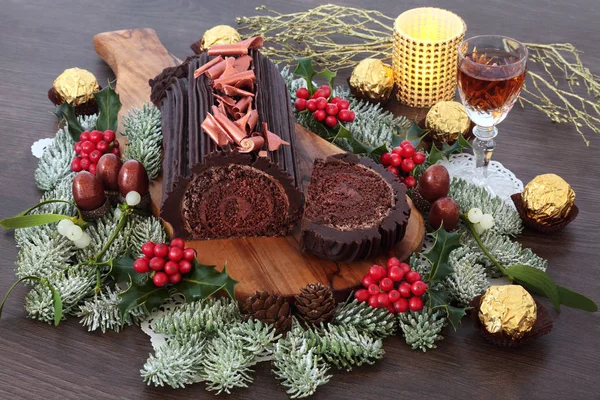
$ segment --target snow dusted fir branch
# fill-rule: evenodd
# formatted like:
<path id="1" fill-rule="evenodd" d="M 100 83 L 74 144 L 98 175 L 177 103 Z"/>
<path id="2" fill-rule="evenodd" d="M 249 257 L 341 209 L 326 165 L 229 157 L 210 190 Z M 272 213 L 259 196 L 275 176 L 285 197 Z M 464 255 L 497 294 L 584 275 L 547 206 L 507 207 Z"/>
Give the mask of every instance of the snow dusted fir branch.
<path id="1" fill-rule="evenodd" d="M 104 332 L 111 330 L 115 332 L 119 332 L 123 326 L 130 326 L 134 324 L 138 324 L 149 315 L 144 307 L 135 307 L 127 311 L 123 318 L 117 306 L 121 300 L 118 295 L 119 289 L 106 285 L 101 292 L 87 299 L 80 305 L 77 315 L 80 319 L 80 323 L 91 331 L 101 330 L 103 334 Z"/>
<path id="2" fill-rule="evenodd" d="M 333 323 L 345 326 L 352 326 L 360 332 L 367 333 L 376 337 L 380 337 L 384 338 L 395 334 L 397 329 L 397 324 L 393 315 L 385 309 L 376 309 L 371 307 L 365 302 L 359 303 L 355 298 L 352 301 L 339 305 L 335 312 Z"/>
<path id="3" fill-rule="evenodd" d="M 424 352 L 429 349 L 436 348 L 435 342 L 444 338 L 440 334 L 443 328 L 447 323 L 447 319 L 444 312 L 440 310 L 433 311 L 424 309 L 417 312 L 410 311 L 397 314 L 399 323 L 405 339 L 407 343 L 414 350 L 420 349 Z"/>
<path id="4" fill-rule="evenodd" d="M 145 103 L 141 109 L 133 108 L 133 110 L 128 112 L 128 116 L 124 118 L 124 130 L 123 135 L 127 137 L 128 141 L 127 145 L 124 151 L 124 160 L 133 159 L 137 160 L 143 164 L 147 172 L 149 179 L 154 179 L 158 177 L 161 169 L 162 137 L 161 117 L 160 110 L 150 103 Z"/>

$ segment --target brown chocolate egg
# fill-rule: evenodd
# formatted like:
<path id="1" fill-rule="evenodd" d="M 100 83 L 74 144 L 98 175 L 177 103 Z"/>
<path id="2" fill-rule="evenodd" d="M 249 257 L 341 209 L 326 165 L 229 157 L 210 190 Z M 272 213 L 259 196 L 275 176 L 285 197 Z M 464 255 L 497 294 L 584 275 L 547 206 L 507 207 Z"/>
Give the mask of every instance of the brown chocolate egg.
<path id="1" fill-rule="evenodd" d="M 449 174 L 446 168 L 439 164 L 434 164 L 426 169 L 421 176 L 419 180 L 419 191 L 422 197 L 429 202 L 433 202 L 439 198 L 447 196 L 449 192 L 450 182 Z"/>
<path id="2" fill-rule="evenodd" d="M 118 177 L 118 184 L 120 192 L 124 197 L 131 191 L 136 191 L 142 196 L 149 192 L 149 181 L 147 173 L 143 165 L 138 160 L 128 160 L 121 167 Z"/>
<path id="3" fill-rule="evenodd" d="M 103 205 L 105 201 L 105 194 L 102 185 L 97 177 L 93 174 L 87 171 L 81 171 L 74 177 L 72 185 L 72 190 L 75 202 L 79 208 L 85 211 L 91 211 L 96 209 Z"/>
<path id="4" fill-rule="evenodd" d="M 460 212 L 459 207 L 455 200 L 449 197 L 443 197 L 436 200 L 431 207 L 428 216 L 428 221 L 432 228 L 437 230 L 442 225 L 447 232 L 455 230 L 458 224 L 460 217 Z"/>
<path id="5" fill-rule="evenodd" d="M 112 191 L 118 190 L 119 186 L 118 179 L 120 170 L 122 166 L 122 162 L 120 158 L 114 154 L 110 153 L 106 153 L 100 158 L 97 164 L 96 175 L 105 190 Z"/>

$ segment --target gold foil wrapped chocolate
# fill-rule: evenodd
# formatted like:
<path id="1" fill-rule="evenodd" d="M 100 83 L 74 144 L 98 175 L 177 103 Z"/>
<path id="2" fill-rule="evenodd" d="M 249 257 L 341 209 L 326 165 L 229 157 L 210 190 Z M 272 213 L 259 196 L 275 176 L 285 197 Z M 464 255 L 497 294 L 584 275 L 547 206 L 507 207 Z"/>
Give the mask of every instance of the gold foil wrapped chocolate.
<path id="1" fill-rule="evenodd" d="M 65 69 L 65 71 L 57 77 L 53 84 L 53 87 L 62 100 L 74 106 L 77 106 L 86 103 L 94 98 L 93 94 L 101 90 L 94 75 L 90 72 L 84 69 L 76 68 Z"/>
<path id="2" fill-rule="evenodd" d="M 230 26 L 226 25 L 218 25 L 206 31 L 205 32 L 200 42 L 200 51 L 204 51 L 208 49 L 214 45 L 221 44 L 230 44 L 239 42 L 242 39 L 236 29 Z"/>
<path id="3" fill-rule="evenodd" d="M 425 124 L 426 129 L 430 130 L 432 139 L 437 143 L 441 143 L 445 142 L 452 143 L 456 141 L 460 135 L 464 135 L 468 134 L 471 124 L 470 120 L 463 105 L 454 101 L 442 101 L 437 103 L 431 108 L 427 114 Z"/>
<path id="4" fill-rule="evenodd" d="M 355 95 L 376 102 L 383 103 L 388 101 L 393 90 L 394 84 L 393 71 L 391 67 L 380 60 L 370 58 L 366 58 L 359 63 L 354 69 L 349 80 L 349 84 Z"/>
<path id="5" fill-rule="evenodd" d="M 522 194 L 523 204 L 528 217 L 542 224 L 551 225 L 562 222 L 568 216 L 574 204 L 575 197 L 575 193 L 567 182 L 557 175 L 553 174 L 544 174 L 536 177 L 530 182 L 526 186 Z"/>
<path id="6" fill-rule="evenodd" d="M 535 302 L 531 295 L 521 286 L 517 285 L 505 285 L 501 286 L 490 286 L 481 298 L 479 313 L 479 319 L 489 333 L 503 333 L 516 340 L 522 337 L 533 328 L 537 319 L 537 307 Z"/>

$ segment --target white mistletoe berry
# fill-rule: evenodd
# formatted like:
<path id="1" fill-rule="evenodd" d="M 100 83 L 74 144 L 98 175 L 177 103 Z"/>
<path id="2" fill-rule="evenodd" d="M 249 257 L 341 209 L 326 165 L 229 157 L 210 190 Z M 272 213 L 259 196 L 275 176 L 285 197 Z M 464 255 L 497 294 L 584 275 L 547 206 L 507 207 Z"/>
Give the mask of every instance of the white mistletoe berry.
<path id="1" fill-rule="evenodd" d="M 141 200 L 141 196 L 138 192 L 134 191 L 131 191 L 127 193 L 126 198 L 126 203 L 130 206 L 135 206 L 139 204 Z"/>
<path id="2" fill-rule="evenodd" d="M 91 239 L 90 235 L 86 232 L 82 232 L 82 233 L 81 237 L 77 240 L 74 241 L 75 246 L 78 248 L 82 249 L 86 247 L 90 244 L 91 240 Z"/>
<path id="3" fill-rule="evenodd" d="M 74 225 L 73 221 L 69 219 L 63 219 L 62 221 L 61 219 L 57 225 L 57 230 L 61 236 L 67 236 L 68 231 L 70 227 Z"/>
<path id="4" fill-rule="evenodd" d="M 473 225 L 475 230 L 479 236 L 485 232 L 485 229 L 482 227 L 480 223 L 477 223 Z"/>
<path id="5" fill-rule="evenodd" d="M 468 212 L 467 216 L 470 222 L 474 223 L 475 224 L 481 222 L 481 219 L 483 215 L 482 210 L 479 208 L 471 208 Z"/>
<path id="6" fill-rule="evenodd" d="M 83 233 L 83 232 L 82 228 L 77 225 L 73 225 L 68 228 L 66 236 L 68 238 L 72 241 L 76 241 L 80 239 L 82 237 Z"/>
<path id="7" fill-rule="evenodd" d="M 480 223 L 483 229 L 486 230 L 490 229 L 494 226 L 495 220 L 494 222 L 494 217 L 490 214 L 483 214 Z"/>

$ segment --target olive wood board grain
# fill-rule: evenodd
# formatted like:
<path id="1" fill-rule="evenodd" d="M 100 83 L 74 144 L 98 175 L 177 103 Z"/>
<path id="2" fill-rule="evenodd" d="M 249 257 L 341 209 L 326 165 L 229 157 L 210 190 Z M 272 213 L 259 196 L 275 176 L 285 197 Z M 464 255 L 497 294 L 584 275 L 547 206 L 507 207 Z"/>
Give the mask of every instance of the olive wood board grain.
<path id="1" fill-rule="evenodd" d="M 338 299 L 342 299 L 360 284 L 362 278 L 373 263 L 385 263 L 386 256 L 357 262 L 332 262 L 299 252 L 299 230 L 285 237 L 231 239 L 187 242 L 187 246 L 196 248 L 199 262 L 222 267 L 226 262 L 228 273 L 239 282 L 235 290 L 236 296 L 240 301 L 257 290 L 266 290 L 290 297 L 299 293 L 299 289 L 310 283 L 321 282 L 332 287 Z M 150 90 L 148 81 L 167 67 L 179 64 L 180 60 L 168 52 L 160 41 L 155 31 L 151 29 L 131 29 L 96 34 L 94 38 L 95 51 L 106 61 L 116 75 L 117 81 L 115 90 L 119 93 L 122 104 L 120 119 L 133 107 L 140 107 L 149 100 Z M 303 182 L 306 191 L 314 159 L 342 152 L 339 148 L 324 140 L 296 123 L 297 149 Z M 391 253 L 402 260 L 421 247 L 425 232 L 423 219 L 408 197 L 412 210 L 405 237 Z M 150 189 L 153 213 L 157 216 L 161 199 L 161 178 L 152 182 Z M 167 233 L 172 231 L 166 224 Z"/>

